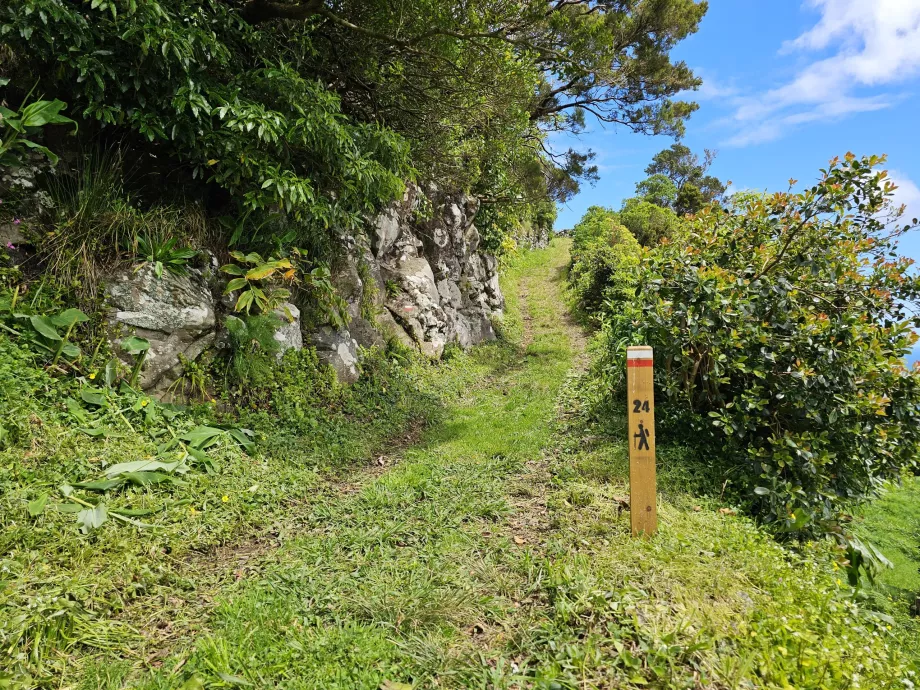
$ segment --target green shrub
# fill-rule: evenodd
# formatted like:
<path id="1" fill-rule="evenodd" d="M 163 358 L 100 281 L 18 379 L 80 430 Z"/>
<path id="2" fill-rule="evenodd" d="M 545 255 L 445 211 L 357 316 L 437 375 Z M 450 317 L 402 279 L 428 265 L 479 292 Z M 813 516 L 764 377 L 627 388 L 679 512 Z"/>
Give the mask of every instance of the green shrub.
<path id="1" fill-rule="evenodd" d="M 573 307 L 587 322 L 594 323 L 599 321 L 605 301 L 616 303 L 628 298 L 634 286 L 635 274 L 638 267 L 641 248 L 633 235 L 623 226 L 619 224 L 617 214 L 601 207 L 591 207 L 582 220 L 575 226 L 572 253 L 572 263 L 569 274 Z"/>
<path id="2" fill-rule="evenodd" d="M 675 212 L 668 208 L 661 207 L 643 199 L 633 198 L 625 201 L 622 209 L 617 215 L 619 220 L 635 237 L 641 245 L 649 247 L 659 244 L 663 239 L 671 237 L 680 225 L 680 221 Z"/>
<path id="3" fill-rule="evenodd" d="M 845 162 L 833 161 L 816 186 L 800 194 L 782 193 L 751 200 L 736 209 L 704 209 L 678 242 L 659 245 L 642 264 L 634 300 L 615 316 L 606 334 L 609 374 L 621 377 L 624 342 L 654 346 L 657 388 L 666 417 L 688 423 L 695 439 L 716 441 L 721 450 L 719 461 L 729 486 L 758 517 L 788 531 L 833 529 L 847 503 L 872 495 L 884 480 L 897 477 L 902 468 L 916 466 L 920 435 L 920 373 L 906 370 L 903 360 L 916 340 L 906 306 L 920 295 L 920 279 L 907 272 L 911 261 L 894 257 L 895 239 L 905 228 L 896 230 L 879 218 L 887 211 L 893 187 L 884 174 L 873 170 L 883 159 L 874 157 L 858 160 L 849 153 Z"/>
<path id="4" fill-rule="evenodd" d="M 596 240 L 608 238 L 618 224 L 617 214 L 611 209 L 598 206 L 591 206 L 579 222 L 573 229 L 573 238 L 572 253 L 573 261 L 577 261 L 583 251 Z"/>
<path id="5" fill-rule="evenodd" d="M 280 324 L 280 318 L 271 312 L 267 314 L 232 316 L 227 317 L 226 324 L 230 345 L 230 357 L 227 369 L 228 384 L 237 386 L 240 392 L 246 387 L 258 387 L 267 384 L 274 361 L 275 355 L 280 351 L 280 344 L 275 338 L 275 333 Z"/>
<path id="6" fill-rule="evenodd" d="M 570 270 L 570 280 L 575 310 L 590 322 L 595 322 L 600 318 L 606 301 L 615 304 L 630 299 L 635 287 L 636 273 L 640 264 L 641 247 L 632 235 L 621 226 L 617 226 L 620 231 L 610 241 L 596 240 L 582 251 Z"/>

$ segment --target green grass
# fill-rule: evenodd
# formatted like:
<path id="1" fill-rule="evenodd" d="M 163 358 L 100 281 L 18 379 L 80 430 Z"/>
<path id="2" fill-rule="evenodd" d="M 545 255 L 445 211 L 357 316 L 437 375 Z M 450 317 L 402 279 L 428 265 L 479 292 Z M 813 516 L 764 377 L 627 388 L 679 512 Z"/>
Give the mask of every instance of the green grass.
<path id="1" fill-rule="evenodd" d="M 902 486 L 890 486 L 880 499 L 859 509 L 856 515 L 856 531 L 862 538 L 876 546 L 891 563 L 891 568 L 882 570 L 877 574 L 875 586 L 872 591 L 875 605 L 893 615 L 908 632 L 914 643 L 908 648 L 916 662 L 920 665 L 920 619 L 911 614 L 911 608 L 920 598 L 920 477 L 906 477 Z"/>
<path id="2" fill-rule="evenodd" d="M 660 535 L 650 540 L 632 539 L 621 499 L 628 494 L 623 424 L 615 414 L 593 419 L 590 374 L 580 373 L 582 340 L 564 316 L 564 277 L 569 243 L 554 241 L 549 249 L 524 254 L 503 277 L 508 306 L 502 341 L 457 354 L 437 366 L 416 363 L 408 372 L 393 414 L 372 397 L 363 414 L 323 421 L 322 430 L 349 452 L 337 459 L 324 438 L 312 441 L 314 453 L 294 455 L 297 435 L 279 425 L 279 441 L 255 458 L 223 463 L 220 474 L 195 477 L 211 496 L 206 513 L 155 534 L 107 525 L 91 538 L 76 536 L 70 523 L 31 526 L 51 531 L 40 539 L 21 531 L 6 543 L 17 571 L 5 581 L 45 597 L 31 610 L 23 597 L 7 611 L 35 616 L 54 641 L 41 647 L 50 673 L 36 683 L 47 687 L 156 689 L 241 687 L 332 688 L 902 688 L 909 672 L 900 650 L 911 644 L 905 620 L 878 618 L 842 581 L 829 546 L 817 543 L 799 551 L 787 550 L 701 489 L 710 486 L 699 457 L 660 437 Z M 43 611 L 62 607 L 55 586 L 80 604 L 109 598 L 118 604 L 93 608 L 91 617 L 59 616 L 77 627 L 59 631 Z M 28 482 L 20 477 L 19 501 L 8 504 L 19 526 Z M 429 421 L 420 437 L 405 438 L 409 419 Z M 255 508 L 249 504 L 268 486 L 274 498 Z M 401 450 L 380 443 L 394 435 L 407 445 Z M 21 452 L 4 456 L 7 467 L 23 462 Z M 381 382 L 358 397 L 383 394 Z"/>

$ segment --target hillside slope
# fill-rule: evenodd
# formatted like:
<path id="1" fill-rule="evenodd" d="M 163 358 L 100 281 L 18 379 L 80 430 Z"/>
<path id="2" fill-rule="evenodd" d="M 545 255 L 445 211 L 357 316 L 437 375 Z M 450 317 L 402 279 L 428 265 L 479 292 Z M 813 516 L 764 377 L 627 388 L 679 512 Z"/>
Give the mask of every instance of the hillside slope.
<path id="1" fill-rule="evenodd" d="M 119 610 L 106 611 L 106 644 L 61 635 L 46 655 L 59 659 L 59 675 L 41 685 L 92 688 L 258 687 L 395 689 L 412 687 L 547 688 L 882 688 L 911 686 L 902 652 L 904 629 L 859 606 L 819 544 L 798 553 L 784 549 L 707 493 L 693 457 L 668 439 L 660 439 L 661 532 L 654 540 L 632 540 L 622 502 L 628 491 L 623 423 L 615 416 L 601 424 L 587 415 L 584 338 L 565 313 L 564 283 L 569 243 L 557 240 L 547 249 L 526 254 L 504 277 L 508 309 L 503 340 L 413 371 L 412 386 L 434 411 L 427 430 L 379 453 L 364 467 L 314 473 L 306 490 L 293 473 L 286 485 L 298 495 L 280 508 L 237 513 L 235 530 L 221 530 L 221 546 L 189 551 L 194 534 L 174 534 L 169 572 Z M 131 568 L 155 570 L 164 552 L 143 548 L 149 533 L 106 524 L 103 542 L 115 529 L 130 535 Z M 24 531 L 6 545 L 38 567 L 53 541 L 32 544 Z M 93 547 L 93 538 L 72 537 L 69 567 L 77 571 Z M 243 483 L 211 510 L 249 500 Z M 295 472 L 277 455 L 270 461 L 277 471 Z M 10 507 L 22 520 L 25 504 Z M 81 579 L 91 587 L 92 571 Z"/>

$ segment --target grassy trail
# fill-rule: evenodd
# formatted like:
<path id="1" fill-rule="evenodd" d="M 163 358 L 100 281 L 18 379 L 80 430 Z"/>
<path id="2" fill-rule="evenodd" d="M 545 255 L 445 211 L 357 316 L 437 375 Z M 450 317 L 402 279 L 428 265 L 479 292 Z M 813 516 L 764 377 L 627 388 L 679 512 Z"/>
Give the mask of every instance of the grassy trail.
<path id="1" fill-rule="evenodd" d="M 673 440 L 659 438 L 660 534 L 653 540 L 632 540 L 623 498 L 629 494 L 623 421 L 613 410 L 599 421 L 591 413 L 591 378 L 581 376 L 584 336 L 567 321 L 563 287 L 569 244 L 558 239 L 547 249 L 528 254 L 504 278 L 508 309 L 505 340 L 452 356 L 432 371 L 429 394 L 443 410 L 438 421 L 403 450 L 337 479 L 318 480 L 308 495 L 289 505 L 284 532 L 193 557 L 176 580 L 185 593 L 173 588 L 124 613 L 124 621 L 144 633 L 145 642 L 129 650 L 88 653 L 64 687 L 170 689 L 249 687 L 298 689 L 521 688 L 902 688 L 905 669 L 899 648 L 909 646 L 903 627 L 887 628 L 860 609 L 821 545 L 813 545 L 819 557 L 788 551 L 706 491 L 711 484 L 698 474 L 703 462 Z"/>
<path id="2" fill-rule="evenodd" d="M 168 689 L 189 676 L 207 683 L 320 688 L 377 688 L 383 683 L 411 682 L 420 687 L 460 677 L 481 649 L 504 644 L 509 633 L 503 626 L 528 597 L 534 585 L 527 576 L 530 545 L 544 511 L 513 479 L 539 463 L 551 439 L 555 400 L 582 342 L 566 323 L 561 292 L 568 255 L 564 244 L 529 255 L 509 278 L 509 332 L 519 344 L 497 343 L 457 357 L 447 365 L 446 418 L 384 472 L 368 470 L 321 491 L 305 514 L 302 534 L 260 559 L 255 576 L 244 575 L 219 595 L 209 623 L 193 638 L 171 640 L 171 653 L 141 685 Z M 115 666 L 100 662 L 86 683 L 119 685 L 124 678 Z"/>

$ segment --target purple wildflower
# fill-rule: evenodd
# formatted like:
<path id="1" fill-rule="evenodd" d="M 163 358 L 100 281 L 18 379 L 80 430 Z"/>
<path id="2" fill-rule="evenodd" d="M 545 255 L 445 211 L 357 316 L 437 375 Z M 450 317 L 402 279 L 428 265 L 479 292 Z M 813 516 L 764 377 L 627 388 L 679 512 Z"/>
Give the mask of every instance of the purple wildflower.
<path id="1" fill-rule="evenodd" d="M 19 219 L 14 219 L 13 222 L 14 225 L 19 225 L 21 222 L 21 220 Z"/>

